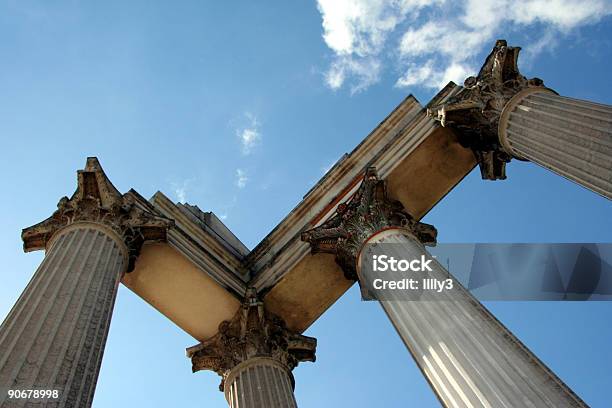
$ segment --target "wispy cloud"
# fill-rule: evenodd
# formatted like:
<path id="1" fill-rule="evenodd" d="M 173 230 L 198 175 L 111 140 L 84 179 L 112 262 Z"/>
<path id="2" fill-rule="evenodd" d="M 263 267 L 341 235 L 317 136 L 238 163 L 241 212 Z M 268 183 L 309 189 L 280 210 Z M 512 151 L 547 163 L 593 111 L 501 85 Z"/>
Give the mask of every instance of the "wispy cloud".
<path id="1" fill-rule="evenodd" d="M 475 73 L 483 61 L 476 61 L 475 57 L 493 45 L 495 39 L 510 32 L 523 32 L 528 28 L 535 33 L 535 40 L 524 44 L 529 58 L 552 47 L 557 39 L 568 34 L 575 28 L 597 22 L 603 17 L 612 14 L 612 2 L 605 0 L 462 0 L 458 1 L 442 0 L 317 0 L 319 10 L 322 16 L 323 39 L 333 53 L 333 59 L 325 76 L 326 85 L 335 90 L 347 85 L 352 93 L 362 91 L 379 80 L 386 65 L 393 64 L 393 70 L 402 72 L 396 80 L 396 87 L 421 86 L 432 88 L 440 88 L 451 80 L 460 83 L 469 75 Z"/>
<path id="2" fill-rule="evenodd" d="M 242 169 L 238 168 L 236 171 L 235 185 L 240 189 L 242 189 L 247 186 L 246 185 L 248 181 L 248 177 L 246 171 Z"/>
<path id="3" fill-rule="evenodd" d="M 179 182 L 172 182 L 171 187 L 174 195 L 177 201 L 181 203 L 186 203 L 188 193 L 190 188 L 190 184 L 192 183 L 193 179 L 186 179 Z"/>
<path id="4" fill-rule="evenodd" d="M 238 128 L 236 132 L 241 144 L 241 148 L 243 155 L 249 155 L 253 150 L 256 146 L 260 144 L 262 138 L 259 127 L 259 122 L 256 117 L 256 116 L 251 113 L 245 113 L 246 124 Z"/>

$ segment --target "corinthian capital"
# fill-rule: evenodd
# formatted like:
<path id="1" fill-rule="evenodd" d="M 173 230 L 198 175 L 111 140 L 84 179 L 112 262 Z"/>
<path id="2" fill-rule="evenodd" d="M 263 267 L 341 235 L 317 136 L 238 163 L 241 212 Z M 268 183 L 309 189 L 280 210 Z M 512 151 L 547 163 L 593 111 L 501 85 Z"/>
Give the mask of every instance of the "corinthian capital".
<path id="1" fill-rule="evenodd" d="M 216 372 L 222 377 L 220 388 L 223 392 L 224 382 L 231 370 L 239 364 L 253 358 L 262 357 L 272 358 L 291 371 L 301 362 L 307 361 L 314 362 L 317 342 L 315 338 L 298 334 L 289 330 L 282 319 L 266 311 L 263 303 L 259 300 L 255 289 L 249 288 L 241 307 L 231 320 L 222 322 L 219 326 L 218 332 L 215 336 L 187 349 L 187 356 L 192 360 L 192 371 L 208 370 Z"/>
<path id="2" fill-rule="evenodd" d="M 79 222 L 91 222 L 105 225 L 113 230 L 123 238 L 129 252 L 128 272 L 133 269 L 134 263 L 142 246 L 145 241 L 162 241 L 166 239 L 166 229 L 172 225 L 172 221 L 155 213 L 154 209 L 138 206 L 130 193 L 122 194 L 113 186 L 95 157 L 88 157 L 85 169 L 77 171 L 77 189 L 71 197 L 62 197 L 59 201 L 57 209 L 49 218 L 22 231 L 22 237 L 25 252 L 44 249 L 53 235 L 64 227 Z"/>
<path id="3" fill-rule="evenodd" d="M 375 233 L 386 228 L 397 227 L 407 229 L 424 244 L 434 244 L 436 239 L 437 231 L 432 225 L 418 222 L 409 214 L 405 210 L 400 202 L 388 198 L 385 180 L 379 180 L 375 167 L 368 167 L 366 171 L 359 189 L 347 202 L 338 205 L 335 215 L 323 224 L 317 227 L 302 233 L 301 239 L 311 244 L 311 253 L 331 253 L 336 255 L 336 261 L 342 268 L 347 279 L 357 280 L 356 269 L 356 260 L 359 251 L 363 244 Z"/>
<path id="4" fill-rule="evenodd" d="M 499 119 L 504 108 L 511 98 L 519 92 L 527 88 L 538 87 L 544 88 L 542 79 L 536 78 L 528 79 L 519 72 L 517 62 L 521 47 L 508 47 L 506 40 L 498 40 L 476 77 L 470 76 L 465 80 L 463 88 L 457 93 L 441 104 L 429 107 L 428 114 L 445 126 L 450 126 L 456 130 L 460 141 L 464 146 L 472 149 L 477 157 L 483 179 L 505 179 L 505 165 L 512 157 L 510 153 L 505 151 L 499 141 L 498 132 Z"/>

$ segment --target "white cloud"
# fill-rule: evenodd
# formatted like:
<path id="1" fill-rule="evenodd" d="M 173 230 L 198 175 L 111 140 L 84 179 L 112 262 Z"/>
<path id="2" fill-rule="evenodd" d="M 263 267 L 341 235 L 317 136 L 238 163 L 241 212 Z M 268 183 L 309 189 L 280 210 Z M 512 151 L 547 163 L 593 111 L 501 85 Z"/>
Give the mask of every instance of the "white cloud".
<path id="1" fill-rule="evenodd" d="M 171 184 L 173 193 L 179 203 L 186 203 L 188 190 L 189 190 L 189 186 L 193 180 L 191 179 L 187 179 L 180 182 L 172 182 Z"/>
<path id="2" fill-rule="evenodd" d="M 259 123 L 256 117 L 252 114 L 247 112 L 245 116 L 247 122 L 246 125 L 237 129 L 236 132 L 241 144 L 242 153 L 245 155 L 250 155 L 254 147 L 258 145 L 261 141 L 261 134 L 259 128 Z"/>
<path id="3" fill-rule="evenodd" d="M 562 30 L 570 30 L 577 26 L 598 21 L 603 16 L 611 13 L 611 5 L 609 1 L 601 0 L 523 0 L 515 3 L 507 2 L 512 13 L 510 18 L 516 22 L 522 24 L 531 24 L 535 22 L 540 22 L 550 24 L 555 26 Z"/>
<path id="4" fill-rule="evenodd" d="M 493 46 L 495 40 L 511 33 L 522 34 L 528 29 L 535 33 L 534 40 L 523 43 L 528 58 L 554 46 L 558 38 L 569 34 L 573 29 L 587 24 L 591 24 L 612 13 L 612 0 L 462 0 L 458 1 L 432 0 L 318 0 L 318 8 L 322 16 L 323 39 L 333 53 L 333 59 L 325 76 L 326 85 L 335 90 L 348 84 L 352 93 L 358 92 L 379 81 L 386 63 L 392 62 L 394 71 L 399 69 L 402 73 L 395 83 L 397 87 L 419 86 L 438 88 L 452 80 L 461 84 L 466 77 L 475 73 L 483 62 L 474 58 Z"/>
<path id="5" fill-rule="evenodd" d="M 413 86 L 430 82 L 434 73 L 433 60 L 428 60 L 423 64 L 419 64 L 409 63 L 403 76 L 398 79 L 396 83 L 397 87 L 406 87 Z"/>
<path id="6" fill-rule="evenodd" d="M 366 88 L 379 80 L 381 63 L 378 57 L 386 41 L 388 34 L 394 30 L 398 23 L 404 20 L 408 14 L 414 14 L 428 2 L 424 0 L 394 0 L 390 1 L 380 0 L 317 0 L 318 8 L 323 18 L 323 39 L 336 56 L 329 70 L 325 76 L 326 83 L 332 89 L 338 89 L 343 86 L 347 78 L 351 79 L 351 92 L 356 93 Z"/>
<path id="7" fill-rule="evenodd" d="M 180 187 L 178 187 L 175 189 L 175 193 L 179 202 L 184 203 L 186 202 L 186 190 L 184 186 Z"/>
<path id="8" fill-rule="evenodd" d="M 350 76 L 355 77 L 355 82 L 350 86 L 352 94 L 360 92 L 378 81 L 380 72 L 381 65 L 380 61 L 374 58 L 355 58 L 347 56 L 338 58 L 332 64 L 325 77 L 327 85 L 334 90 L 341 88 L 346 78 Z"/>
<path id="9" fill-rule="evenodd" d="M 246 171 L 242 169 L 237 169 L 236 172 L 236 179 L 235 183 L 237 187 L 241 189 L 245 187 L 248 181 L 248 177 Z"/>
<path id="10" fill-rule="evenodd" d="M 521 61 L 521 66 L 531 66 L 531 63 L 534 57 L 543 52 L 547 49 L 550 51 L 554 50 L 557 46 L 559 37 L 554 29 L 547 29 L 534 41 L 529 43 L 523 50 Z"/>

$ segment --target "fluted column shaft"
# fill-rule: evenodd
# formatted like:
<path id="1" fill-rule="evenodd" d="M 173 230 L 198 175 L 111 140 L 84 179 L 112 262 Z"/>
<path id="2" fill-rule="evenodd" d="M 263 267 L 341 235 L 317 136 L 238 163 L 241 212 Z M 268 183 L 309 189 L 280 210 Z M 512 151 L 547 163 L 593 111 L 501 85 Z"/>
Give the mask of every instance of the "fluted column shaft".
<path id="1" fill-rule="evenodd" d="M 55 399 L 38 399 L 44 406 L 65 407 L 87 407 L 91 405 L 120 279 L 127 266 L 127 254 L 125 245 L 116 233 L 101 224 L 83 222 L 74 224 L 57 232 L 50 244 L 44 259 L 19 299 L 0 328 L 0 387 L 4 391 L 0 398 L 0 407 L 36 406 L 33 399 L 8 399 L 6 389 L 33 389 L 58 390 L 59 397 Z"/>
<path id="2" fill-rule="evenodd" d="M 429 294 L 425 291 L 419 300 L 401 300 L 401 295 L 395 300 L 381 300 L 381 305 L 444 407 L 551 407 L 586 407 L 583 401 L 577 396 L 477 300 L 454 279 L 454 288 L 452 292 Z M 384 254 L 400 259 L 419 259 L 426 251 L 422 244 L 404 229 L 386 229 L 367 240 L 371 244 L 390 244 Z M 383 276 L 373 276 L 370 268 L 359 268 L 360 283 L 363 287 L 372 288 L 373 280 Z M 448 271 L 434 261 L 429 277 L 444 280 L 450 277 Z M 385 272 L 384 279 L 397 280 L 406 278 L 406 272 Z M 365 245 L 363 251 L 368 251 L 371 246 Z"/>
<path id="3" fill-rule="evenodd" d="M 500 142 L 507 152 L 520 159 L 526 159 L 542 166 L 608 198 L 612 198 L 612 106 L 559 96 L 545 88 L 528 88 L 511 99 L 503 110 L 500 120 L 499 129 Z"/>
<path id="4" fill-rule="evenodd" d="M 298 408 L 294 395 L 292 375 L 288 368 L 273 359 L 264 357 L 256 357 L 240 364 L 233 369 L 226 378 L 224 385 L 224 392 L 230 408 Z"/>

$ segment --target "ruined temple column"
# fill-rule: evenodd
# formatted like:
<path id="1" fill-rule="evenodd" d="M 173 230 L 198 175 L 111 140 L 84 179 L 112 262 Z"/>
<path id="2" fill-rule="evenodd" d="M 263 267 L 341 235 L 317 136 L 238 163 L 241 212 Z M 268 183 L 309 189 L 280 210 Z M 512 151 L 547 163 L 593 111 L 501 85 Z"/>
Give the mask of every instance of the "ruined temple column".
<path id="1" fill-rule="evenodd" d="M 222 322 L 216 335 L 187 350 L 187 355 L 192 361 L 192 371 L 213 370 L 222 377 L 220 388 L 224 393 L 230 408 L 298 408 L 293 392 L 295 384 L 292 371 L 301 361 L 315 361 L 316 339 L 291 332 L 286 327 L 282 319 L 269 313 L 265 310 L 263 302 L 259 301 L 254 289 L 249 289 L 241 307 L 232 320 Z"/>
<path id="2" fill-rule="evenodd" d="M 419 300 L 411 299 L 401 291 L 387 291 L 392 295 L 379 302 L 444 407 L 586 407 L 583 401 L 565 384 L 457 281 L 449 276 L 449 272 L 434 259 L 428 277 L 445 283 L 448 278 L 453 280 L 453 290 L 423 292 Z M 425 256 L 430 257 L 423 245 L 409 230 L 399 228 L 383 230 L 369 238 L 363 251 L 374 249 L 373 245 L 385 245 L 384 253 L 397 259 L 415 260 Z M 373 280 L 382 276 L 386 279 L 398 281 L 406 277 L 406 272 L 372 273 L 372 269 L 358 267 L 359 283 L 365 288 L 373 289 Z M 358 259 L 372 259 L 366 254 L 362 254 Z"/>
<path id="3" fill-rule="evenodd" d="M 46 249 L 45 257 L 29 283 L 0 328 L 0 407 L 21 407 L 41 403 L 46 406 L 65 407 L 87 407 L 91 405 L 119 283 L 123 274 L 131 269 L 144 240 L 163 240 L 168 222 L 160 217 L 137 208 L 128 195 L 121 195 L 109 181 L 95 158 L 89 158 L 84 170 L 78 172 L 78 187 L 72 198 L 62 197 L 55 213 L 44 221 L 24 230 L 22 235 L 25 251 Z M 9 398 L 7 390 L 39 390 L 26 398 Z M 40 394 L 41 389 L 52 391 Z"/>
<path id="4" fill-rule="evenodd" d="M 560 96 L 546 88 L 527 88 L 514 96 L 506 105 L 501 113 L 498 131 L 501 147 L 515 158 L 534 162 L 608 198 L 612 198 L 612 106 L 604 105 Z"/>
<path id="5" fill-rule="evenodd" d="M 545 87 L 542 80 L 535 78 L 529 80 L 519 73 L 517 63 L 520 47 L 508 47 L 504 40 L 499 40 L 476 77 L 470 77 L 465 80 L 464 87 L 440 104 L 429 108 L 429 114 L 446 126 L 454 128 L 462 144 L 472 149 L 477 157 L 483 179 L 505 179 L 505 164 L 513 158 L 531 161 L 608 198 L 612 198 L 612 106 L 564 97 Z"/>
<path id="6" fill-rule="evenodd" d="M 402 290 L 392 291 L 380 304 L 444 407 L 549 407 L 587 407 L 575 394 L 476 299 L 438 263 L 433 260 L 428 277 L 443 281 L 450 279 L 453 284 L 453 291 L 431 292 L 424 291 L 418 299 L 406 295 Z M 361 263 L 371 260 L 374 253 L 392 256 L 397 260 L 420 260 L 423 256 L 431 259 L 423 244 L 435 244 L 436 230 L 430 225 L 418 222 L 403 210 L 401 203 L 388 199 L 384 181 L 378 180 L 375 171 L 370 167 L 357 193 L 346 203 L 340 205 L 335 216 L 318 227 L 303 233 L 302 238 L 310 243 L 314 252 L 334 253 L 338 262 L 349 278 L 358 280 L 363 294 L 374 294 L 373 280 L 379 278 L 398 281 L 408 277 L 406 272 L 396 271 L 375 272 Z"/>
<path id="7" fill-rule="evenodd" d="M 238 365 L 228 373 L 224 387 L 225 396 L 231 408 L 248 407 L 278 407 L 297 408 L 297 403 L 294 396 L 294 381 L 290 370 L 284 365 L 269 357 L 254 357 Z"/>

